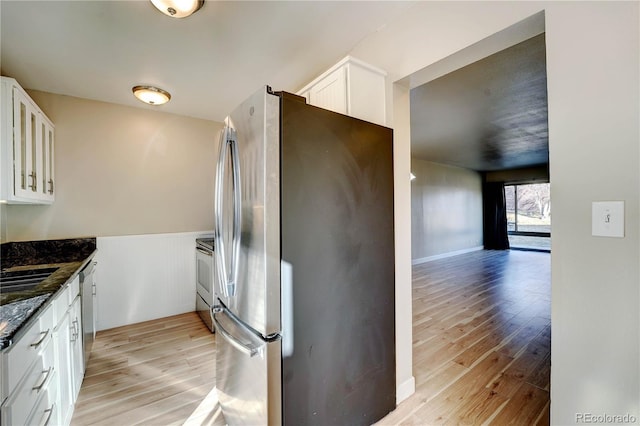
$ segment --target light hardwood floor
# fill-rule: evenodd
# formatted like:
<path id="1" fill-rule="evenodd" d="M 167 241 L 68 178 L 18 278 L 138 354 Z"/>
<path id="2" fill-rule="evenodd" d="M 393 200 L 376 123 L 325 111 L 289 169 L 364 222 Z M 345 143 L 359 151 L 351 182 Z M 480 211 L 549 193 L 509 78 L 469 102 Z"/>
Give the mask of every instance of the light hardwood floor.
<path id="1" fill-rule="evenodd" d="M 415 266 L 413 272 L 413 370 L 416 381 L 416 392 L 378 423 L 382 425 L 488 424 L 549 425 L 550 342 L 550 254 L 516 251 L 480 251 Z"/>
<path id="2" fill-rule="evenodd" d="M 71 423 L 76 426 L 87 425 L 217 425 L 225 425 L 215 394 L 215 338 L 204 325 L 195 312 L 98 332 Z"/>
<path id="3" fill-rule="evenodd" d="M 549 424 L 550 328 L 550 256 L 546 253 L 481 251 L 432 262 L 413 267 L 413 351 L 416 392 L 381 421 L 380 425 L 491 424 Z M 71 425 L 224 425 L 224 420 L 215 396 L 215 336 L 211 335 L 194 312 L 177 316 L 100 332 L 97 337 Z"/>

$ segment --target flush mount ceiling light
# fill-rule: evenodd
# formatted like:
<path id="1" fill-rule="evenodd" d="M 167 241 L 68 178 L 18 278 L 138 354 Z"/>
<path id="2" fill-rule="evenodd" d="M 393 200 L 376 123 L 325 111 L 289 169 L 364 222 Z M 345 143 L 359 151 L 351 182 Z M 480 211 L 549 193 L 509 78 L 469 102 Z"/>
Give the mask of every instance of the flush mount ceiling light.
<path id="1" fill-rule="evenodd" d="M 201 8 L 204 4 L 204 0 L 150 0 L 153 5 L 165 15 L 176 18 L 183 18 L 189 16 Z"/>
<path id="2" fill-rule="evenodd" d="M 166 91 L 156 87 L 152 86 L 136 86 L 132 88 L 134 96 L 143 102 L 152 105 L 161 105 L 167 103 L 171 99 L 171 95 Z"/>

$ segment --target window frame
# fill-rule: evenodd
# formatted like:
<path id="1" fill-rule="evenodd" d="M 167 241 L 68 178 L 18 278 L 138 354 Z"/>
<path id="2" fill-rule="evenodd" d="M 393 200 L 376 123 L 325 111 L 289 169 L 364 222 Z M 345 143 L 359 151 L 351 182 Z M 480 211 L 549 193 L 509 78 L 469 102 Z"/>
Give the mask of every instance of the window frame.
<path id="1" fill-rule="evenodd" d="M 518 213 L 518 194 L 517 187 L 520 186 L 536 184 L 550 184 L 550 182 L 531 181 L 531 182 L 504 183 L 505 191 L 507 186 L 514 186 L 514 231 L 507 230 L 508 235 L 524 236 L 539 237 L 551 237 L 551 232 L 520 231 L 518 231 L 518 223 L 517 219 Z"/>

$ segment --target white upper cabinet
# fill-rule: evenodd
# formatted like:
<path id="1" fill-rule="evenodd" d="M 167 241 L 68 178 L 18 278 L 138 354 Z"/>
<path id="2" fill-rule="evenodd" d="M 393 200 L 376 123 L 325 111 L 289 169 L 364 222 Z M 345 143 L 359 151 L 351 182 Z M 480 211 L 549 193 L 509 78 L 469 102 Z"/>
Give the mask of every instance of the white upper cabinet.
<path id="1" fill-rule="evenodd" d="M 52 202 L 54 201 L 54 124 L 43 114 L 41 114 L 40 130 L 41 129 L 39 142 L 42 152 L 40 159 L 41 163 L 41 168 L 39 192 L 40 196 L 45 200 Z"/>
<path id="2" fill-rule="evenodd" d="M 2 125 L 0 147 L 0 179 L 0 199 L 12 203 L 23 203 L 46 204 L 53 202 L 55 193 L 54 160 L 54 125 L 22 88 L 13 78 L 2 77 L 0 89 L 1 93 L 0 121 Z"/>
<path id="3" fill-rule="evenodd" d="M 385 76 L 387 72 L 352 57 L 348 56 L 300 90 L 297 94 L 306 98 L 309 104 L 386 126 Z"/>
<path id="4" fill-rule="evenodd" d="M 343 114 L 349 115 L 348 100 L 348 93 L 346 77 L 347 73 L 345 67 L 341 67 L 333 71 L 309 88 L 308 95 L 305 96 L 310 104 L 337 112 Z"/>

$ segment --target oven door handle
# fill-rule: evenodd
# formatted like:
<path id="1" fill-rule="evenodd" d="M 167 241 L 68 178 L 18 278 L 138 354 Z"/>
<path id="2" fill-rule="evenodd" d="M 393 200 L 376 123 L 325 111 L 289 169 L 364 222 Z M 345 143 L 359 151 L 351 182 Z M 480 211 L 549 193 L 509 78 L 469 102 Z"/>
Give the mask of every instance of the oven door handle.
<path id="1" fill-rule="evenodd" d="M 213 256 L 213 253 L 204 249 L 200 248 L 201 247 L 196 247 L 196 250 L 200 253 L 206 256 L 211 257 Z"/>

